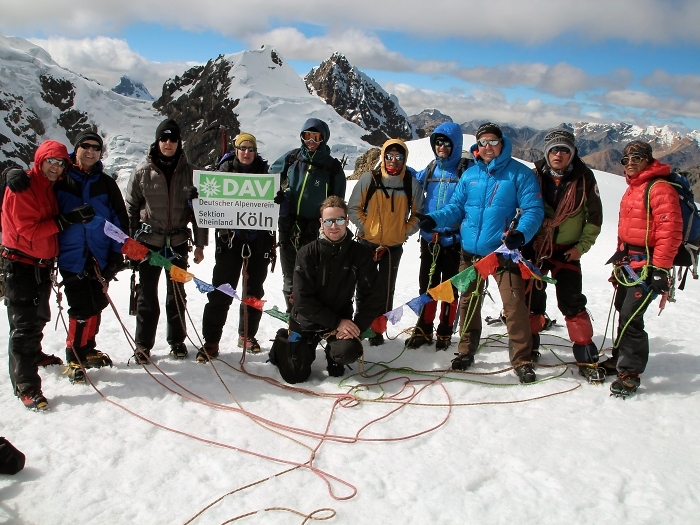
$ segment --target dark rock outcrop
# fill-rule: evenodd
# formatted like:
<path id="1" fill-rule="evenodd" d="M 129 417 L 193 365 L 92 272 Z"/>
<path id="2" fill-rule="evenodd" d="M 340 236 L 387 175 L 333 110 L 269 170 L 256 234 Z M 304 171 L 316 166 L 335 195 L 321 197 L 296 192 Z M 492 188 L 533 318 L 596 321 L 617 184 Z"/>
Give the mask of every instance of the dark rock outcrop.
<path id="1" fill-rule="evenodd" d="M 377 83 L 348 62 L 345 56 L 335 52 L 331 57 L 310 71 L 304 79 L 310 93 L 318 96 L 335 109 L 337 113 L 347 120 L 356 124 L 369 132 L 362 139 L 376 146 L 381 146 L 388 138 L 397 138 L 408 140 L 418 137 L 395 96 L 389 94 Z"/>

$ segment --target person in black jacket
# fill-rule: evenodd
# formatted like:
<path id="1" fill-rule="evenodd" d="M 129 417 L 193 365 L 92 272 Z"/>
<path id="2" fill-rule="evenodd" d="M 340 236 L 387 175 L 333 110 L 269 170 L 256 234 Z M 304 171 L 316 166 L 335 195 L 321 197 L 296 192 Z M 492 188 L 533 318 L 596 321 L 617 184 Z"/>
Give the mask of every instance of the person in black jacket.
<path id="1" fill-rule="evenodd" d="M 369 251 L 354 240 L 352 234 L 347 228 L 347 205 L 343 199 L 337 196 L 331 196 L 324 200 L 320 207 L 321 215 L 320 221 L 321 227 L 318 239 L 306 245 L 299 250 L 296 260 L 293 282 L 294 301 L 289 324 L 289 340 L 303 340 L 313 352 L 323 337 L 328 343 L 326 347 L 327 369 L 331 377 L 343 376 L 345 365 L 354 362 L 362 355 L 363 349 L 359 337 L 383 311 L 384 297 L 377 269 Z M 353 314 L 353 299 L 356 291 L 362 302 L 358 301 L 358 311 Z"/>
<path id="2" fill-rule="evenodd" d="M 235 290 L 247 259 L 245 270 L 247 274 L 245 297 L 263 298 L 264 293 L 263 285 L 267 276 L 270 255 L 274 249 L 274 232 L 263 230 L 235 229 L 217 229 L 215 263 L 213 271 L 212 284 L 216 287 L 228 282 Z M 197 355 L 197 360 L 202 362 L 219 355 L 219 344 L 233 298 L 217 289 L 208 294 L 208 302 L 204 309 L 202 325 L 202 330 L 205 343 Z M 235 152 L 226 154 L 219 163 L 217 171 L 240 173 L 268 173 L 268 163 L 257 152 L 257 140 L 252 134 L 240 133 L 234 140 Z M 247 350 L 254 353 L 260 352 L 260 346 L 255 337 L 257 333 L 262 314 L 260 310 L 241 304 L 238 328 L 238 347 L 247 346 Z"/>

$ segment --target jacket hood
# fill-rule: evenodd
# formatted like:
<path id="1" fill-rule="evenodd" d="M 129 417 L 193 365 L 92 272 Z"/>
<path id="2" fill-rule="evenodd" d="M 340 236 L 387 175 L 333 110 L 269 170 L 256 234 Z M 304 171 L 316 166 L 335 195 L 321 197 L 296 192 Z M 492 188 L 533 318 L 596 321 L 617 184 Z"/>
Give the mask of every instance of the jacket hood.
<path id="1" fill-rule="evenodd" d="M 309 131 L 311 128 L 315 128 L 322 135 L 323 139 L 322 144 L 326 144 L 330 138 L 330 130 L 327 124 L 323 121 L 319 119 L 313 118 L 309 118 L 304 124 L 301 129 L 300 134 L 305 131 Z M 303 139 L 302 141 L 301 141 L 304 146 Z"/>
<path id="2" fill-rule="evenodd" d="M 488 171 L 492 171 L 502 166 L 510 161 L 512 153 L 512 144 L 507 136 L 503 135 L 502 140 L 502 149 L 500 155 L 492 160 L 487 167 Z M 485 164 L 478 152 L 478 146 L 476 143 L 470 147 L 470 151 L 472 154 L 475 162 Z"/>
<path id="3" fill-rule="evenodd" d="M 381 151 L 381 161 L 380 165 L 382 174 L 383 177 L 396 176 L 402 179 L 406 172 L 406 168 L 408 159 L 408 148 L 404 142 L 400 139 L 389 139 L 383 144 Z M 392 145 L 397 145 L 402 148 L 405 152 L 404 166 L 402 170 L 399 174 L 395 175 L 390 175 L 386 172 L 384 159 L 385 153 Z"/>
<path id="4" fill-rule="evenodd" d="M 450 171 L 454 171 L 457 167 L 462 156 L 463 142 L 463 136 L 461 128 L 458 124 L 451 122 L 446 122 L 438 126 L 433 132 L 430 137 L 431 150 L 435 153 L 435 140 L 438 135 L 443 135 L 449 138 L 453 145 L 450 156 L 446 159 L 440 159 L 436 154 L 435 156 L 436 162 L 441 163 L 445 170 Z"/>
<path id="5" fill-rule="evenodd" d="M 40 145 L 35 152 L 34 161 L 34 165 L 29 172 L 30 175 L 35 174 L 43 174 L 41 167 L 43 161 L 49 158 L 60 158 L 65 159 L 67 167 L 70 163 L 70 160 L 66 146 L 54 140 L 47 140 Z"/>
<path id="6" fill-rule="evenodd" d="M 631 177 L 625 176 L 628 185 L 638 185 L 646 182 L 653 178 L 657 178 L 661 177 L 666 178 L 671 174 L 671 166 L 663 163 L 655 159 L 647 168 Z"/>

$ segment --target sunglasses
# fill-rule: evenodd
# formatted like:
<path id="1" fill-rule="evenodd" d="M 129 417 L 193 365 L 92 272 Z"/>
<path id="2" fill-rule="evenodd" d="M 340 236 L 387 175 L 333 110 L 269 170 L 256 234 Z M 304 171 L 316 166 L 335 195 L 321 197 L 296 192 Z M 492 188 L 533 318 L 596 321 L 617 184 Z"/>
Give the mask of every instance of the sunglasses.
<path id="1" fill-rule="evenodd" d="M 244 153 L 250 152 L 251 153 L 257 152 L 255 147 L 241 146 L 237 146 L 236 149 Z"/>
<path id="2" fill-rule="evenodd" d="M 163 136 L 159 138 L 159 142 L 163 143 L 167 142 L 176 143 L 179 141 L 179 137 L 165 136 Z"/>
<path id="3" fill-rule="evenodd" d="M 560 153 L 565 154 L 570 154 L 571 152 L 572 151 L 568 148 L 563 146 L 553 146 L 548 152 L 556 154 Z"/>
<path id="4" fill-rule="evenodd" d="M 302 137 L 304 141 L 309 141 L 313 142 L 318 143 L 322 142 L 322 137 L 321 133 L 309 132 L 302 132 Z"/>
<path id="5" fill-rule="evenodd" d="M 484 147 L 488 145 L 490 145 L 494 147 L 498 145 L 502 140 L 503 139 L 480 139 L 477 141 L 479 146 Z"/>
<path id="6" fill-rule="evenodd" d="M 453 145 L 451 141 L 443 139 L 438 139 L 434 142 L 436 147 L 440 147 L 451 148 Z"/>
<path id="7" fill-rule="evenodd" d="M 631 156 L 626 156 L 622 157 L 620 161 L 623 166 L 630 164 L 636 165 L 642 162 L 645 158 L 639 155 L 629 155 Z"/>
<path id="8" fill-rule="evenodd" d="M 388 153 L 384 157 L 386 161 L 390 162 L 395 160 L 396 161 L 401 162 L 405 159 L 405 155 L 397 153 L 396 154 Z"/>
<path id="9" fill-rule="evenodd" d="M 61 167 L 65 167 L 67 165 L 67 161 L 65 159 L 49 158 L 45 160 L 49 163 L 49 164 L 54 165 Z"/>
<path id="10" fill-rule="evenodd" d="M 337 226 L 342 226 L 346 224 L 347 218 L 345 217 L 338 217 L 340 218 L 328 219 L 322 219 L 322 224 L 326 227 L 330 227 L 334 224 L 339 225 Z"/>
<path id="11" fill-rule="evenodd" d="M 77 146 L 86 150 L 91 149 L 98 152 L 102 150 L 102 147 L 98 144 L 84 143 L 82 143 Z"/>

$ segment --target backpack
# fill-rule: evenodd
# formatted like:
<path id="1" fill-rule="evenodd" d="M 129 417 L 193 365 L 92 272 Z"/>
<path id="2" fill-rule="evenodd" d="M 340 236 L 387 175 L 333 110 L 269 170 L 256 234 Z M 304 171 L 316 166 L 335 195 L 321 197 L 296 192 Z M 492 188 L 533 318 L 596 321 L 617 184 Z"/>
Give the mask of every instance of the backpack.
<path id="1" fill-rule="evenodd" d="M 312 346 L 306 338 L 295 332 L 291 332 L 286 328 L 281 328 L 277 332 L 270 351 L 269 356 L 270 363 L 276 366 L 285 382 L 290 384 L 294 384 L 306 381 L 311 373 L 311 364 L 314 360 L 315 356 L 315 344 Z M 291 334 L 293 341 L 289 341 Z"/>
<path id="2" fill-rule="evenodd" d="M 658 178 L 650 181 L 647 185 L 645 192 L 645 199 L 648 215 L 650 211 L 650 205 L 649 196 L 652 186 L 659 182 L 668 182 L 678 193 L 683 223 L 683 240 L 673 261 L 674 266 L 688 267 L 687 268 L 678 289 L 683 289 L 689 268 L 694 279 L 698 279 L 698 253 L 700 245 L 700 212 L 695 202 L 694 195 L 689 182 L 685 176 L 677 173 L 671 173 L 668 178 Z"/>
<path id="3" fill-rule="evenodd" d="M 385 196 L 389 198 L 388 189 L 384 186 L 380 169 L 371 172 L 372 176 L 365 198 L 365 203 L 363 209 L 363 213 L 366 213 L 368 205 L 372 197 L 378 188 L 381 189 Z M 395 191 L 402 191 L 406 194 L 408 202 L 408 207 L 409 211 L 412 210 L 412 182 L 414 178 L 408 171 L 406 171 L 402 180 L 403 184 L 402 188 L 391 188 Z"/>

